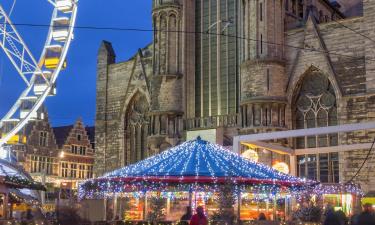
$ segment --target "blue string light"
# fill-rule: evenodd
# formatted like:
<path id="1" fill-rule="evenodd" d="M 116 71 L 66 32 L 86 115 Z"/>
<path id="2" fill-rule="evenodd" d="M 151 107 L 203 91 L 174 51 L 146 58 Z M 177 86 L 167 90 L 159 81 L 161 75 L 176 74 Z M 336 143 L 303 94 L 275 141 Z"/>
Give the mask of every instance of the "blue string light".
<path id="1" fill-rule="evenodd" d="M 189 141 L 165 151 L 159 154 L 129 166 L 116 170 L 96 179 L 89 180 L 80 185 L 80 197 L 90 197 L 115 192 L 129 192 L 133 191 L 166 190 L 211 190 L 216 189 L 219 180 L 232 183 L 241 190 L 251 186 L 257 191 L 267 191 L 270 193 L 276 193 L 285 189 L 284 185 L 290 190 L 297 190 L 316 183 L 305 179 L 292 176 L 278 171 L 265 165 L 250 161 L 233 152 L 226 149 L 219 145 L 213 144 L 198 138 L 197 140 Z M 206 184 L 197 181 L 204 178 L 210 179 Z M 241 183 L 242 180 L 254 180 L 254 183 Z M 192 178 L 191 182 L 187 182 L 188 178 Z"/>

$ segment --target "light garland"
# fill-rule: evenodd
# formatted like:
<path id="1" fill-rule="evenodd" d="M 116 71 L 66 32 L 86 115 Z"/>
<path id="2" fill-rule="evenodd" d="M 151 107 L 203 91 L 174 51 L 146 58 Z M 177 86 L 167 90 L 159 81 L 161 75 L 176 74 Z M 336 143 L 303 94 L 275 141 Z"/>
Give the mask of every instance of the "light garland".
<path id="1" fill-rule="evenodd" d="M 8 185 L 20 188 L 25 188 L 33 190 L 46 191 L 46 187 L 40 183 L 32 180 L 28 180 L 17 176 L 8 176 L 8 175 L 4 177 L 4 183 Z"/>
<path id="2" fill-rule="evenodd" d="M 101 197 L 112 193 L 131 192 L 161 191 L 170 190 L 171 192 L 182 191 L 213 191 L 218 190 L 219 185 L 229 183 L 235 186 L 236 191 L 243 191 L 249 187 L 253 187 L 252 191 L 261 192 L 267 192 L 275 195 L 275 194 L 286 189 L 293 191 L 300 190 L 317 183 L 315 182 L 285 174 L 278 171 L 265 165 L 250 161 L 233 152 L 229 151 L 221 146 L 207 142 L 198 138 L 197 140 L 189 141 L 135 164 L 116 170 L 96 179 L 89 180 L 81 184 L 79 188 L 79 196 L 82 198 L 92 198 Z"/>

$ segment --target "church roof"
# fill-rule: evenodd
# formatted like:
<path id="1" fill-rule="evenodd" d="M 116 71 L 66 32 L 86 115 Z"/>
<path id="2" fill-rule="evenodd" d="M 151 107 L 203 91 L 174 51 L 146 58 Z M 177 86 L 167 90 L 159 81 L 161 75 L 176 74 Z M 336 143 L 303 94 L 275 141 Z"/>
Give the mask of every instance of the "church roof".
<path id="1" fill-rule="evenodd" d="M 85 126 L 85 129 L 87 133 L 89 139 L 91 143 L 94 143 L 95 141 L 95 127 L 93 126 L 89 127 L 88 125 L 86 128 Z"/>

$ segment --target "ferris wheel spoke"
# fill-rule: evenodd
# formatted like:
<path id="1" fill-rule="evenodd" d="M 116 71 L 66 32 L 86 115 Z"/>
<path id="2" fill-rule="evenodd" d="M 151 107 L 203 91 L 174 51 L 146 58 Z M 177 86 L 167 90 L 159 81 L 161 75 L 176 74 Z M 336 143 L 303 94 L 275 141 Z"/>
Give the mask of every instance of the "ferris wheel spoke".
<path id="1" fill-rule="evenodd" d="M 56 7 L 56 3 L 52 0 L 46 0 L 53 5 L 55 7 Z"/>
<path id="2" fill-rule="evenodd" d="M 54 6 L 48 34 L 38 64 L 31 52 L 16 29 L 9 17 L 0 4 L 0 47 L 27 85 L 26 89 L 23 91 L 15 103 L 4 117 L 0 121 L 0 128 L 3 132 L 0 139 L 0 147 L 6 145 L 11 138 L 19 132 L 29 121 L 41 118 L 39 110 L 47 97 L 55 95 L 56 91 L 56 80 L 60 72 L 66 68 L 66 58 L 69 47 L 73 38 L 73 33 L 77 12 L 77 0 L 46 0 Z"/>
<path id="3" fill-rule="evenodd" d="M 29 50 L 26 44 L 13 25 L 2 6 L 0 4 L 0 46 L 3 50 L 21 77 L 29 87 L 31 84 L 31 76 L 28 77 L 27 75 L 38 73 L 43 74 L 37 63 L 35 59 Z"/>

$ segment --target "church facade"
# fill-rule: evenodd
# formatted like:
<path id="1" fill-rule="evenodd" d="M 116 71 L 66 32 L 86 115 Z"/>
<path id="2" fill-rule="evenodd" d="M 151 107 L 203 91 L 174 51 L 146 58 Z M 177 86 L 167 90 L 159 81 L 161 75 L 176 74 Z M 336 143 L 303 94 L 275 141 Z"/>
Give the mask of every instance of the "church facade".
<path id="1" fill-rule="evenodd" d="M 216 142 L 230 148 L 233 144 L 233 136 L 247 134 L 330 126 L 371 121 L 375 119 L 375 0 L 365 0 L 360 6 L 360 12 L 353 13 L 353 8 L 340 7 L 340 3 L 322 0 L 154 0 L 152 14 L 154 32 L 152 44 L 139 50 L 132 58 L 124 62 L 116 62 L 116 54 L 110 42 L 104 41 L 99 48 L 97 70 L 97 103 L 95 140 L 96 144 L 96 160 L 94 169 L 97 176 L 120 167 L 133 163 L 176 145 L 198 134 L 208 135 Z M 275 160 L 294 164 L 294 174 L 328 183 L 346 182 L 353 175 L 366 157 L 368 150 L 365 146 L 372 142 L 374 130 L 274 140 L 280 146 L 295 149 L 306 149 L 306 154 L 298 156 L 295 163 L 286 156 L 265 148 L 254 147 L 258 154 L 259 161 L 271 165 Z M 374 158 L 366 163 L 366 170 L 357 177 L 366 191 L 375 186 L 371 164 L 375 165 Z M 336 146 L 358 144 L 358 150 L 338 151 Z M 320 147 L 328 150 L 331 146 L 333 150 L 319 152 Z"/>

